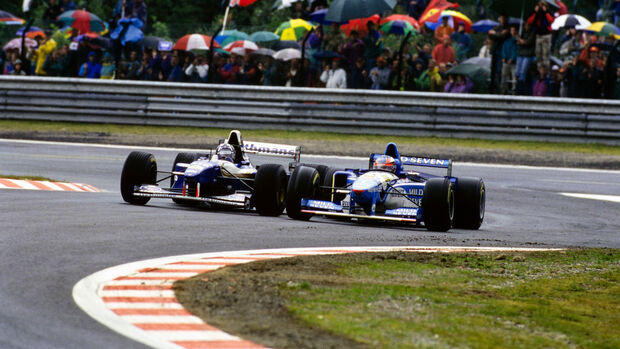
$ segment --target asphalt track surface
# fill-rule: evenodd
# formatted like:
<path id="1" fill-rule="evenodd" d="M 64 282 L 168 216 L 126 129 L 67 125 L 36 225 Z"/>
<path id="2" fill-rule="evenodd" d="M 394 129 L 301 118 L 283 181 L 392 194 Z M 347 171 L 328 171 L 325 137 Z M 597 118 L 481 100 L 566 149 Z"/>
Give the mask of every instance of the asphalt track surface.
<path id="1" fill-rule="evenodd" d="M 76 306 L 71 295 L 73 285 L 84 277 L 105 268 L 125 263 L 164 256 L 221 251 L 289 247 L 434 245 L 556 247 L 576 246 L 620 248 L 620 203 L 600 200 L 564 196 L 559 193 L 599 194 L 616 201 L 620 196 L 620 171 L 539 168 L 455 163 L 453 172 L 454 176 L 482 176 L 487 186 L 487 215 L 480 231 L 452 230 L 446 233 L 434 233 L 418 228 L 367 226 L 318 218 L 306 222 L 292 221 L 285 215 L 275 218 L 242 212 L 211 211 L 181 207 L 167 200 L 151 200 L 147 206 L 131 206 L 122 201 L 119 191 L 120 171 L 130 148 L 0 140 L 0 174 L 42 176 L 57 180 L 84 183 L 103 189 L 104 193 L 85 193 L 15 190 L 0 190 L 0 332 L 0 348 L 139 348 L 144 347 L 98 324 Z M 302 153 L 302 161 L 340 166 L 365 167 L 368 160 L 340 157 L 305 157 Z M 160 169 L 169 169 L 178 150 L 145 149 L 155 155 Z M 254 162 L 287 162 L 276 158 L 256 157 Z"/>

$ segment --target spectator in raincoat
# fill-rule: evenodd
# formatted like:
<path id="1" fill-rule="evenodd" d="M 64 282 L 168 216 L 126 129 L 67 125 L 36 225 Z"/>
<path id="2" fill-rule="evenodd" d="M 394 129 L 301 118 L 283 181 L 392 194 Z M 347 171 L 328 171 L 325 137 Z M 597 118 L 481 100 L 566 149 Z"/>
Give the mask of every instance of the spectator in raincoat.
<path id="1" fill-rule="evenodd" d="M 22 62 L 20 59 L 16 59 L 13 63 L 13 68 L 9 73 L 9 75 L 14 75 L 23 76 L 27 75 L 25 71 L 24 72 Z"/>
<path id="2" fill-rule="evenodd" d="M 363 58 L 364 54 L 365 48 L 363 41 L 359 39 L 359 34 L 356 30 L 352 30 L 350 39 L 344 46 L 343 51 L 343 55 L 349 67 L 353 66 L 357 62 L 360 57 Z"/>
<path id="3" fill-rule="evenodd" d="M 371 20 L 367 24 L 368 34 L 364 37 L 363 42 L 365 46 L 365 53 L 366 67 L 368 71 L 377 64 L 377 59 L 380 55 L 383 50 L 383 39 L 380 33 L 375 29 L 375 25 Z"/>
<path id="4" fill-rule="evenodd" d="M 497 87 L 501 77 L 501 51 L 504 41 L 510 37 L 509 29 L 508 18 L 504 13 L 499 16 L 499 24 L 487 33 L 492 42 L 491 49 L 491 55 L 492 59 L 491 64 L 491 91 L 495 91 L 495 87 Z"/>
<path id="5" fill-rule="evenodd" d="M 444 87 L 444 92 L 451 93 L 469 93 L 473 90 L 474 86 L 473 82 L 468 78 L 462 75 L 448 75 L 448 81 Z"/>
<path id="6" fill-rule="evenodd" d="M 183 68 L 180 63 L 180 58 L 177 53 L 176 53 L 172 55 L 171 60 L 171 65 L 170 72 L 168 76 L 167 81 L 172 82 L 184 82 L 185 80 L 185 73 Z"/>
<path id="7" fill-rule="evenodd" d="M 97 58 L 96 53 L 91 51 L 88 56 L 88 61 L 82 64 L 78 74 L 79 77 L 98 79 L 100 78 L 101 68 L 101 64 L 97 62 Z"/>
<path id="8" fill-rule="evenodd" d="M 371 82 L 371 89 L 376 90 L 383 90 L 388 88 L 389 78 L 390 74 L 390 70 L 387 66 L 387 60 L 383 57 L 378 57 L 377 60 L 377 65 L 371 69 L 369 74 Z"/>
<path id="9" fill-rule="evenodd" d="M 531 24 L 526 23 L 521 37 L 517 38 L 517 43 L 518 47 L 517 52 L 517 59 L 516 63 L 515 74 L 517 81 L 517 94 L 524 95 L 526 90 L 527 73 L 535 55 L 535 41 L 536 37 Z"/>
<path id="10" fill-rule="evenodd" d="M 138 59 L 138 54 L 136 50 L 132 50 L 128 59 L 121 62 L 120 70 L 119 74 L 121 79 L 134 80 L 138 79 L 138 72 L 142 63 Z"/>
<path id="11" fill-rule="evenodd" d="M 188 78 L 188 81 L 196 83 L 201 82 L 205 82 L 207 77 L 208 69 L 209 68 L 205 58 L 197 54 L 193 59 L 192 63 L 186 68 L 185 73 Z"/>
<path id="12" fill-rule="evenodd" d="M 455 43 L 456 47 L 455 53 L 456 55 L 456 61 L 461 62 L 467 58 L 471 50 L 472 46 L 472 40 L 469 34 L 466 33 L 464 23 L 458 23 L 457 31 L 450 36 L 451 40 Z"/>
<path id="13" fill-rule="evenodd" d="M 325 68 L 320 77 L 321 82 L 326 83 L 325 88 L 339 88 L 343 89 L 347 88 L 346 72 L 340 66 L 340 59 L 336 57 L 332 61 L 332 66 L 326 65 Z"/>
<path id="14" fill-rule="evenodd" d="M 36 62 L 35 74 L 38 75 L 43 75 L 43 76 L 47 75 L 43 67 L 48 56 L 50 54 L 56 49 L 57 45 L 56 41 L 46 36 L 37 36 L 36 38 L 39 45 L 35 52 Z"/>
<path id="15" fill-rule="evenodd" d="M 532 96 L 548 96 L 550 92 L 551 81 L 549 76 L 547 73 L 547 66 L 542 64 L 538 66 L 538 74 L 533 83 L 532 92 Z"/>
<path id="16" fill-rule="evenodd" d="M 533 25 L 534 30 L 536 34 L 536 56 L 537 64 L 542 64 L 548 67 L 550 63 L 552 32 L 551 26 L 554 20 L 553 16 L 548 12 L 548 6 L 545 1 L 541 1 L 535 6 L 534 13 L 528 18 L 527 22 Z"/>
<path id="17" fill-rule="evenodd" d="M 242 68 L 242 60 L 240 56 L 232 52 L 231 56 L 230 63 L 225 64 L 220 70 L 220 74 L 225 84 L 238 84 L 240 81 L 240 76 Z"/>
<path id="18" fill-rule="evenodd" d="M 511 90 L 514 90 L 514 82 L 516 79 L 515 72 L 518 48 L 517 43 L 518 32 L 516 26 L 511 26 L 510 31 L 511 37 L 504 42 L 502 49 L 502 64 L 501 87 L 501 91 L 504 95 L 509 92 L 508 85 L 509 81 L 513 81 L 513 85 Z"/>
<path id="19" fill-rule="evenodd" d="M 358 58 L 354 65 L 350 70 L 349 74 L 347 78 L 347 84 L 348 88 L 353 89 L 365 89 L 370 88 L 371 84 L 370 79 L 369 81 L 368 73 L 365 69 L 365 63 L 363 57 L 358 57 Z"/>
<path id="20" fill-rule="evenodd" d="M 67 63 L 66 58 L 60 50 L 55 50 L 48 56 L 44 65 L 43 66 L 44 71 L 46 72 L 48 76 L 55 76 L 57 77 L 62 76 L 64 70 Z"/>
<path id="21" fill-rule="evenodd" d="M 428 67 L 420 76 L 419 78 L 414 80 L 416 90 L 421 91 L 428 91 L 439 92 L 439 89 L 442 84 L 442 79 L 440 74 L 435 60 L 431 59 L 429 62 Z"/>
<path id="22" fill-rule="evenodd" d="M 442 23 L 435 29 L 434 36 L 436 43 L 436 45 L 439 45 L 444 42 L 445 35 L 449 37 L 454 33 L 454 29 L 450 26 L 449 22 L 449 18 L 448 16 L 444 16 L 443 18 L 442 16 Z"/>
<path id="23" fill-rule="evenodd" d="M 146 4 L 142 1 L 144 0 L 134 0 L 131 17 L 136 18 L 138 18 L 143 24 L 142 28 L 143 32 L 146 32 L 147 24 L 147 9 Z"/>
<path id="24" fill-rule="evenodd" d="M 451 40 L 449 36 L 445 36 L 441 44 L 437 44 L 433 50 L 432 54 L 432 58 L 436 61 L 437 64 L 446 63 L 450 63 L 455 62 L 456 58 L 454 50 L 451 45 Z"/>
<path id="25" fill-rule="evenodd" d="M 323 49 L 327 51 L 333 51 L 341 54 L 343 49 L 346 42 L 346 38 L 344 34 L 340 29 L 339 23 L 334 22 L 331 26 L 331 30 L 329 34 L 325 35 L 325 38 L 323 42 Z"/>
<path id="26" fill-rule="evenodd" d="M 103 57 L 100 73 L 100 79 L 106 79 L 110 80 L 115 78 L 115 75 L 116 67 L 114 63 L 111 58 L 112 58 L 111 54 L 108 52 L 106 52 Z"/>

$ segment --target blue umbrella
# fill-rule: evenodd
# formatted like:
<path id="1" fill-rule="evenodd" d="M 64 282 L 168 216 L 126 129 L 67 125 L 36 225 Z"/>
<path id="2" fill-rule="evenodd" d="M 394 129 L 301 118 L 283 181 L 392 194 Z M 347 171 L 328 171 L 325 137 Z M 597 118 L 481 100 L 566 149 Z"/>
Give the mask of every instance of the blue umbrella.
<path id="1" fill-rule="evenodd" d="M 321 9 L 314 12 L 310 13 L 309 17 L 309 21 L 320 24 L 326 25 L 330 25 L 335 22 L 326 20 L 325 17 L 328 11 L 328 9 Z M 343 22 L 338 22 L 339 24 L 343 24 L 349 22 L 347 21 Z"/>
<path id="2" fill-rule="evenodd" d="M 472 29 L 473 31 L 482 33 L 486 33 L 488 32 L 496 26 L 500 24 L 499 23 L 491 20 L 485 19 L 486 20 L 481 20 L 474 23 L 473 22 Z"/>
<path id="3" fill-rule="evenodd" d="M 22 27 L 17 30 L 16 35 L 17 36 L 21 37 L 23 34 L 25 29 L 27 29 L 24 27 Z M 43 31 L 43 29 L 33 26 L 29 28 L 28 32 Z"/>
<path id="4" fill-rule="evenodd" d="M 120 36 L 121 45 L 124 46 L 128 43 L 135 43 L 139 42 L 143 39 L 144 35 L 141 29 L 143 27 L 143 23 L 137 18 L 126 18 L 118 21 L 118 25 L 112 33 L 111 32 L 110 38 L 114 40 L 118 40 Z M 124 30 L 126 26 L 127 30 Z"/>

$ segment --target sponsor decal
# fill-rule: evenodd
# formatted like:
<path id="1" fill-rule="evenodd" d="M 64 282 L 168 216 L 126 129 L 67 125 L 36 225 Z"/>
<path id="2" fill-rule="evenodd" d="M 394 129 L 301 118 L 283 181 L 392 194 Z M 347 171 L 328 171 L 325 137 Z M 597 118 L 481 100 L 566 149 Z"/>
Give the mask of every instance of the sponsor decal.
<path id="1" fill-rule="evenodd" d="M 443 167 L 447 167 L 449 163 L 449 160 L 445 160 L 429 158 L 411 157 L 401 157 L 401 160 L 403 164 L 414 165 L 422 165 Z"/>
<path id="2" fill-rule="evenodd" d="M 416 217 L 417 215 L 418 210 L 415 208 L 397 208 L 399 209 L 387 210 L 385 214 L 390 216 L 411 217 Z"/>
<path id="3" fill-rule="evenodd" d="M 341 206 L 329 201 L 307 200 L 302 200 L 302 206 L 304 206 L 315 209 L 328 210 L 338 211 L 342 211 L 342 206 Z M 305 203 L 303 202 L 306 201 Z"/>
<path id="4" fill-rule="evenodd" d="M 272 154 L 289 156 L 294 157 L 296 153 L 295 149 L 290 148 L 278 147 L 275 145 L 263 143 L 248 143 L 250 142 L 244 144 L 244 148 L 246 151 L 262 153 L 267 153 Z"/>

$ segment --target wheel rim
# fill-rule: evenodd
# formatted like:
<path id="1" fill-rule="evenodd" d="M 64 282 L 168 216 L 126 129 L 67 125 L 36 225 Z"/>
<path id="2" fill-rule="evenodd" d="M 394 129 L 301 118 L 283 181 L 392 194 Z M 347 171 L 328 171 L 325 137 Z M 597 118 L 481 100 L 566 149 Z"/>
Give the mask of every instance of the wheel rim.
<path id="1" fill-rule="evenodd" d="M 481 223 L 484 218 L 485 214 L 485 210 L 486 192 L 484 184 L 481 187 L 481 191 L 480 196 L 481 194 L 480 203 L 480 222 L 481 220 Z"/>
<path id="2" fill-rule="evenodd" d="M 454 186 L 451 184 L 449 188 L 449 195 L 448 199 L 449 209 L 449 217 L 451 223 L 454 219 L 455 208 L 454 197 Z"/>

